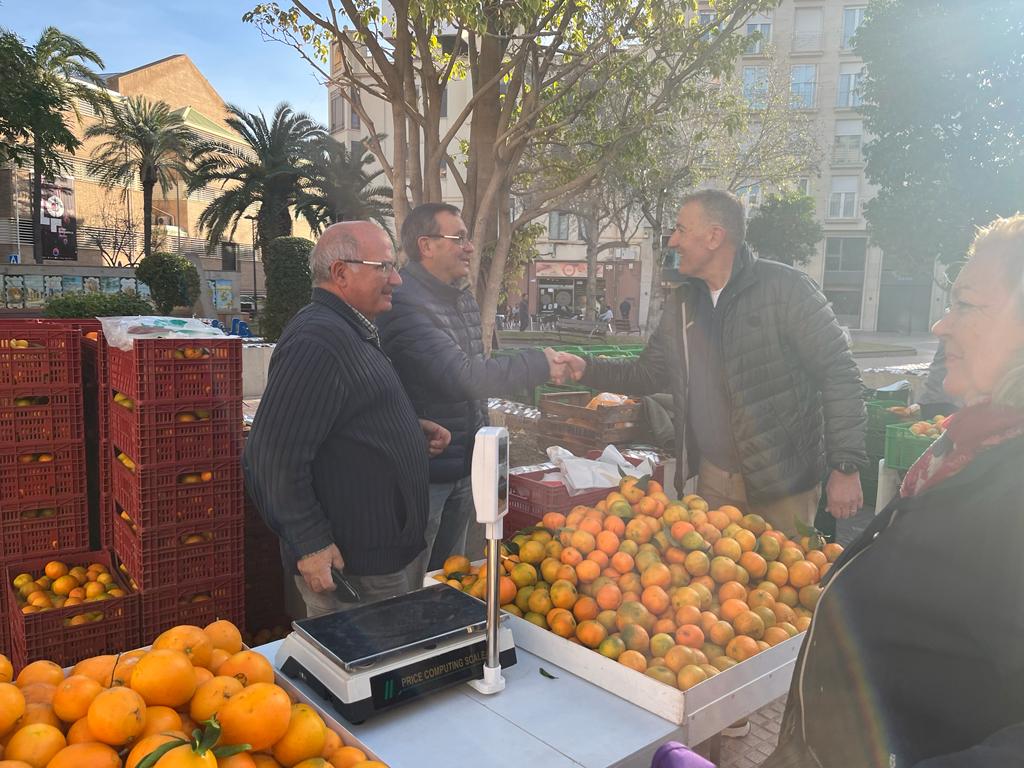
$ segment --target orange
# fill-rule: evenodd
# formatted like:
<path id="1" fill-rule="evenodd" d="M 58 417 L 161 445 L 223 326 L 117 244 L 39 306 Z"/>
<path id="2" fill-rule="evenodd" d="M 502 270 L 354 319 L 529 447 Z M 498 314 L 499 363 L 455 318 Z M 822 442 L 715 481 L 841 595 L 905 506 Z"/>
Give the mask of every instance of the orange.
<path id="1" fill-rule="evenodd" d="M 752 551 L 745 551 L 740 558 L 739 563 L 749 574 L 751 578 L 759 580 L 764 576 L 767 570 L 767 562 L 762 556 Z"/>
<path id="2" fill-rule="evenodd" d="M 686 646 L 676 644 L 670 650 L 666 652 L 664 657 L 666 666 L 670 669 L 677 673 L 685 666 L 695 663 L 696 659 L 693 649 Z"/>
<path id="3" fill-rule="evenodd" d="M 721 647 L 725 647 L 728 643 L 736 635 L 733 627 L 728 621 L 720 620 L 710 627 L 709 632 L 709 637 L 712 643 Z"/>
<path id="4" fill-rule="evenodd" d="M 717 593 L 719 602 L 724 604 L 728 599 L 734 599 L 745 600 L 747 595 L 747 590 L 745 586 L 737 581 L 728 581 L 720 586 Z"/>
<path id="5" fill-rule="evenodd" d="M 637 671 L 642 672 L 646 671 L 647 667 L 647 660 L 642 654 L 634 650 L 625 650 L 618 656 L 617 661 L 621 664 Z"/>
<path id="6" fill-rule="evenodd" d="M 715 556 L 710 563 L 709 576 L 718 584 L 722 584 L 730 581 L 734 581 L 737 574 L 737 566 L 735 561 L 725 556 Z"/>
<path id="7" fill-rule="evenodd" d="M 572 609 L 572 613 L 577 621 L 583 621 L 592 619 L 596 619 L 600 611 L 598 604 L 592 597 L 583 595 L 578 598 Z"/>
<path id="8" fill-rule="evenodd" d="M 653 585 L 645 588 L 641 594 L 641 601 L 646 608 L 654 615 L 659 615 L 668 610 L 671 604 L 670 598 L 662 587 Z"/>
<path id="9" fill-rule="evenodd" d="M 603 530 L 608 531 L 616 535 L 617 538 L 621 540 L 625 533 L 625 521 L 620 517 L 609 515 L 603 519 Z"/>
<path id="10" fill-rule="evenodd" d="M 324 747 L 321 753 L 321 757 L 328 758 L 336 751 L 344 745 L 340 736 L 334 731 L 328 728 L 326 732 L 325 743 Z"/>
<path id="11" fill-rule="evenodd" d="M 164 744 L 174 740 L 176 737 L 184 738 L 184 733 L 180 732 L 169 732 L 165 733 L 151 734 L 141 738 L 135 743 L 129 753 L 125 762 L 125 768 L 134 768 L 148 755 Z"/>
<path id="12" fill-rule="evenodd" d="M 743 514 L 737 507 L 730 505 L 722 505 L 719 510 L 727 515 L 728 518 L 731 523 L 738 523 L 742 520 Z"/>
<path id="13" fill-rule="evenodd" d="M 799 601 L 797 590 L 791 586 L 787 585 L 780 588 L 780 594 L 777 602 L 783 603 L 791 608 L 796 607 Z"/>
<path id="14" fill-rule="evenodd" d="M 817 583 L 821 577 L 817 566 L 811 562 L 806 560 L 802 560 L 789 565 L 789 582 L 791 586 L 798 590 L 809 585 Z"/>
<path id="15" fill-rule="evenodd" d="M 597 648 L 598 653 L 608 658 L 615 660 L 626 650 L 623 642 L 618 634 L 614 634 L 607 637 Z"/>
<path id="16" fill-rule="evenodd" d="M 0 653 L 0 683 L 10 683 L 13 679 L 13 666 L 10 660 L 4 655 Z"/>
<path id="17" fill-rule="evenodd" d="M 145 723 L 146 705 L 142 697 L 135 691 L 129 688 L 119 687 L 102 691 L 90 704 L 87 715 L 89 729 L 99 741 L 114 746 L 124 745 L 142 733 Z"/>
<path id="18" fill-rule="evenodd" d="M 217 768 L 218 762 L 212 751 L 207 751 L 201 755 L 195 752 L 191 744 L 185 744 L 172 749 L 157 761 L 154 768 L 201 768 Z"/>
<path id="19" fill-rule="evenodd" d="M 571 612 L 563 608 L 554 608 L 546 615 L 546 620 L 551 631 L 555 634 L 565 638 L 571 638 L 575 636 L 576 626 L 576 621 Z"/>
<path id="20" fill-rule="evenodd" d="M 18 725 L 20 727 L 34 723 L 51 725 L 59 729 L 63 729 L 64 725 L 54 712 L 51 704 L 44 702 L 27 702 L 25 713 L 22 717 Z"/>
<path id="21" fill-rule="evenodd" d="M 607 636 L 607 631 L 604 626 L 594 620 L 583 620 L 576 627 L 576 636 L 582 644 L 590 648 L 598 648 Z"/>
<path id="22" fill-rule="evenodd" d="M 579 521 L 577 526 L 578 530 L 588 533 L 595 537 L 602 529 L 601 523 L 598 519 L 591 517 L 585 515 L 583 519 Z"/>
<path id="23" fill-rule="evenodd" d="M 688 573 L 694 576 L 702 576 L 708 573 L 710 569 L 710 561 L 707 555 L 702 551 L 696 550 L 689 553 L 685 558 L 684 565 Z"/>
<path id="24" fill-rule="evenodd" d="M 556 531 L 565 526 L 566 517 L 564 514 L 556 512 L 548 512 L 541 518 L 541 525 L 546 528 L 552 531 Z"/>
<path id="25" fill-rule="evenodd" d="M 335 768 L 350 768 L 362 761 L 368 760 L 364 752 L 353 746 L 345 746 L 334 752 L 329 758 L 329 763 Z"/>
<path id="26" fill-rule="evenodd" d="M 258 682 L 250 685 L 229 699 L 220 710 L 218 714 L 222 727 L 221 743 L 228 744 L 248 743 L 253 751 L 264 750 L 276 743 L 286 732 L 290 723 L 291 703 L 287 693 L 279 687 L 270 683 Z"/>
<path id="27" fill-rule="evenodd" d="M 760 651 L 756 641 L 751 637 L 743 635 L 736 635 L 726 646 L 726 655 L 735 661 L 741 662 L 751 657 Z"/>
<path id="28" fill-rule="evenodd" d="M 822 590 L 821 586 L 817 584 L 811 584 L 804 587 L 799 590 L 799 602 L 802 607 L 809 610 L 813 610 L 816 606 L 821 594 Z"/>
<path id="29" fill-rule="evenodd" d="M 237 677 L 244 687 L 256 683 L 274 683 L 274 669 L 268 660 L 263 656 L 253 651 L 245 650 L 233 655 L 222 664 L 218 671 L 218 675 L 222 676 Z"/>
<path id="30" fill-rule="evenodd" d="M 749 607 L 744 600 L 732 598 L 726 600 L 721 604 L 719 612 L 722 619 L 733 623 L 738 616 L 743 613 L 748 611 Z"/>
<path id="31" fill-rule="evenodd" d="M 164 632 L 155 639 L 152 645 L 152 650 L 174 650 L 183 652 L 193 665 L 204 667 L 208 666 L 214 645 L 211 639 L 200 627 L 192 625 L 179 625 Z"/>
<path id="32" fill-rule="evenodd" d="M 699 626 L 690 624 L 681 626 L 675 632 L 675 639 L 677 644 L 696 649 L 698 649 L 705 643 L 705 638 L 704 633 Z"/>
<path id="33" fill-rule="evenodd" d="M 775 561 L 767 564 L 766 579 L 779 587 L 785 586 L 789 580 L 789 569 L 783 563 Z"/>
<path id="34" fill-rule="evenodd" d="M 757 640 L 762 639 L 765 628 L 764 621 L 758 614 L 748 610 L 743 612 L 736 616 L 732 622 L 737 634 L 749 636 Z"/>
<path id="35" fill-rule="evenodd" d="M 121 768 L 121 760 L 117 752 L 107 745 L 97 743 L 72 744 L 62 749 L 51 759 L 45 768 L 80 768 L 84 766 L 91 768 Z"/>
<path id="36" fill-rule="evenodd" d="M 499 576 L 499 604 L 504 605 L 513 602 L 517 593 L 517 585 L 509 576 Z"/>
<path id="37" fill-rule="evenodd" d="M 620 542 L 619 536 L 615 533 L 609 530 L 603 530 L 596 534 L 595 540 L 597 549 L 605 553 L 610 556 L 614 555 L 618 550 Z"/>
<path id="38" fill-rule="evenodd" d="M 218 768 L 256 768 L 256 763 L 253 757 L 247 752 L 243 752 L 227 757 L 217 757 Z"/>
<path id="39" fill-rule="evenodd" d="M 595 561 L 587 559 L 576 565 L 576 571 L 577 577 L 580 583 L 588 583 L 592 582 L 600 576 L 601 566 Z"/>
<path id="40" fill-rule="evenodd" d="M 662 588 L 667 587 L 671 584 L 672 576 L 668 566 L 659 562 L 654 562 L 645 569 L 641 575 L 641 583 L 644 587 L 657 586 Z"/>
<path id="41" fill-rule="evenodd" d="M 738 562 L 743 552 L 742 548 L 736 539 L 729 537 L 722 537 L 713 543 L 712 550 L 713 554 L 717 556 L 726 557 L 735 562 Z"/>
<path id="42" fill-rule="evenodd" d="M 92 678 L 81 675 L 72 675 L 58 685 L 53 696 L 52 705 L 55 713 L 63 722 L 72 723 L 86 716 L 89 706 L 93 700 L 103 689 L 101 685 Z"/>
<path id="43" fill-rule="evenodd" d="M 39 723 L 34 723 L 22 727 L 13 734 L 7 744 L 3 754 L 5 759 L 13 761 L 20 760 L 35 768 L 44 768 L 56 754 L 66 747 L 66 739 L 59 729 L 51 725 Z"/>
<path id="44" fill-rule="evenodd" d="M 67 744 L 88 743 L 97 741 L 89 729 L 88 726 L 87 718 L 82 718 L 71 725 L 68 729 L 66 735 Z"/>
<path id="45" fill-rule="evenodd" d="M 754 589 L 749 594 L 747 598 L 747 602 L 751 609 L 763 606 L 772 607 L 776 601 L 772 594 L 763 589 Z"/>
<path id="46" fill-rule="evenodd" d="M 23 692 L 11 683 L 0 683 L 0 737 L 4 736 L 24 714 L 26 707 L 26 703 Z"/>
<path id="47" fill-rule="evenodd" d="M 803 553 L 798 545 L 787 546 L 784 544 L 778 558 L 779 562 L 791 568 L 793 564 L 804 560 Z M 791 541 L 786 543 L 792 544 Z"/>
<path id="48" fill-rule="evenodd" d="M 82 675 L 92 678 L 105 687 L 110 687 L 112 680 L 113 673 L 119 657 L 112 655 L 101 655 L 82 660 L 72 668 L 71 675 Z M 120 656 L 120 660 L 124 661 L 127 654 Z"/>
<path id="49" fill-rule="evenodd" d="M 632 571 L 634 566 L 634 558 L 628 553 L 623 551 L 619 551 L 612 556 L 610 563 L 613 568 L 621 574 L 626 574 Z"/>
<path id="50" fill-rule="evenodd" d="M 291 713 L 286 732 L 273 746 L 273 756 L 284 765 L 290 766 L 313 757 L 319 757 L 326 742 L 327 727 L 320 715 L 308 705 L 299 703 L 292 706 Z"/>
<path id="51" fill-rule="evenodd" d="M 646 653 L 649 649 L 650 645 L 650 636 L 645 628 L 637 624 L 628 624 L 621 628 L 620 634 L 626 648 L 630 650 Z"/>
<path id="52" fill-rule="evenodd" d="M 252 754 L 251 756 L 255 764 L 255 768 L 280 768 L 280 764 L 270 755 L 264 754 Z"/>
<path id="53" fill-rule="evenodd" d="M 784 628 L 777 626 L 766 627 L 763 638 L 770 646 L 774 646 L 790 638 L 789 634 Z"/>
<path id="54" fill-rule="evenodd" d="M 39 682 L 49 683 L 55 686 L 65 679 L 63 669 L 52 661 L 40 660 L 26 665 L 17 676 L 16 683 L 20 688 L 32 683 Z"/>
<path id="55" fill-rule="evenodd" d="M 38 682 L 23 686 L 21 690 L 27 704 L 38 703 L 52 704 L 53 699 L 57 689 L 57 686 L 47 683 Z"/>
<path id="56" fill-rule="evenodd" d="M 696 605 L 688 605 L 680 605 L 676 610 L 674 615 L 674 619 L 677 625 L 681 626 L 687 624 L 699 624 L 701 617 L 701 613 L 700 608 Z"/>
<path id="57" fill-rule="evenodd" d="M 147 705 L 160 705 L 176 708 L 188 703 L 196 691 L 197 683 L 195 670 L 186 653 L 180 650 L 165 649 L 154 649 L 140 659 L 134 668 L 131 680 L 131 688 L 140 694 Z"/>
<path id="58" fill-rule="evenodd" d="M 67 565 L 62 562 L 56 561 L 51 561 L 46 564 L 44 568 L 45 575 L 52 580 L 55 580 L 69 573 L 69 569 Z"/>
<path id="59" fill-rule="evenodd" d="M 748 530 L 756 536 L 763 534 L 767 529 L 766 521 L 760 516 L 756 514 L 748 514 L 743 516 L 739 523 L 743 528 Z"/>
<path id="60" fill-rule="evenodd" d="M 781 602 L 777 602 L 771 607 L 778 623 L 788 623 L 793 624 L 795 623 L 796 615 L 792 608 L 786 604 Z"/>
<path id="61" fill-rule="evenodd" d="M 615 584 L 604 584 L 596 592 L 594 596 L 597 605 L 603 610 L 615 610 L 622 604 L 622 593 L 619 587 Z"/>
<path id="62" fill-rule="evenodd" d="M 706 672 L 699 666 L 690 664 L 684 667 L 680 670 L 677 676 L 677 684 L 680 690 L 685 691 L 706 680 L 708 676 Z"/>
<path id="63" fill-rule="evenodd" d="M 564 579 L 560 579 L 552 584 L 550 591 L 551 601 L 554 607 L 566 609 L 571 609 L 575 603 L 578 597 L 576 586 L 570 581 Z"/>
<path id="64" fill-rule="evenodd" d="M 649 625 L 653 626 L 654 620 L 645 606 L 641 603 L 637 601 L 624 601 L 618 610 L 616 616 L 616 626 L 620 631 L 626 626 L 630 624 Z"/>
<path id="65" fill-rule="evenodd" d="M 805 556 L 806 560 L 815 564 L 819 569 L 825 565 L 828 561 L 824 553 L 820 550 L 810 550 Z"/>
<path id="66" fill-rule="evenodd" d="M 147 706 L 145 722 L 141 737 L 168 731 L 181 731 L 183 726 L 180 715 L 170 707 L 158 706 Z"/>
<path id="67" fill-rule="evenodd" d="M 560 552 L 559 559 L 561 563 L 574 566 L 581 562 L 584 558 L 582 553 L 576 548 L 572 546 L 567 546 Z"/>
<path id="68" fill-rule="evenodd" d="M 740 529 L 734 533 L 733 537 L 739 544 L 743 552 L 749 552 L 754 550 L 757 542 L 757 538 L 751 531 L 744 529 Z"/>
<path id="69" fill-rule="evenodd" d="M 231 697 L 243 691 L 243 684 L 236 677 L 217 676 L 198 687 L 189 704 L 189 715 L 195 722 L 203 722 L 216 714 Z"/>
<path id="70" fill-rule="evenodd" d="M 577 529 L 572 535 L 570 540 L 571 546 L 578 550 L 581 554 L 585 555 L 594 550 L 596 546 L 595 536 L 588 531 L 581 529 Z"/>
<path id="71" fill-rule="evenodd" d="M 728 515 L 725 511 L 720 509 L 716 510 L 712 510 L 707 513 L 709 523 L 714 526 L 720 531 L 724 529 L 731 521 Z"/>
<path id="72" fill-rule="evenodd" d="M 835 562 L 842 553 L 844 548 L 838 543 L 831 542 L 824 545 L 823 551 L 829 563 Z"/>
<path id="73" fill-rule="evenodd" d="M 243 646 L 241 634 L 238 629 L 232 622 L 225 620 L 217 620 L 206 626 L 203 630 L 210 639 L 214 649 L 221 649 L 229 654 L 233 654 L 241 651 Z"/>

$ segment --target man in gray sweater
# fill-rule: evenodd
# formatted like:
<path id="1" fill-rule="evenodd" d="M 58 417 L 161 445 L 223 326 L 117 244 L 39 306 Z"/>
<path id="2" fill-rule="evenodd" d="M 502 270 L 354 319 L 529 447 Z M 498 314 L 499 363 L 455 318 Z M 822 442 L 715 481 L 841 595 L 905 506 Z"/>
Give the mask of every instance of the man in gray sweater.
<path id="1" fill-rule="evenodd" d="M 267 387 L 260 403 L 243 458 L 247 487 L 268 525 L 279 536 L 286 568 L 291 568 L 310 617 L 352 607 L 355 602 L 338 598 L 332 570 L 342 573 L 366 603 L 420 588 L 426 568 L 425 529 L 428 513 L 428 456 L 443 452 L 451 437 L 445 428 L 418 418 L 390 361 L 381 349 L 374 317 L 391 307 L 391 292 L 402 281 L 395 268 L 390 240 L 380 228 L 368 222 L 347 222 L 330 226 L 315 245 L 310 261 L 314 287 L 311 303 L 299 311 L 283 332 L 271 359 Z"/>

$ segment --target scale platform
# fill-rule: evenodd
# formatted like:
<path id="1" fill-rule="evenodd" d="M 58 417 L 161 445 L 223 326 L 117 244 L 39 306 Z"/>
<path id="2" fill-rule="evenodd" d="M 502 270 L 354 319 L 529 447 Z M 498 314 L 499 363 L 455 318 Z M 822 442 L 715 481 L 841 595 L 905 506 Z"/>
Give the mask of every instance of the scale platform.
<path id="1" fill-rule="evenodd" d="M 348 721 L 357 725 L 373 715 L 432 692 L 481 677 L 487 657 L 486 604 L 446 585 L 438 584 L 403 595 L 342 612 L 293 622 L 293 632 L 284 640 L 275 658 L 281 673 L 302 682 L 327 701 Z M 516 659 L 511 630 L 502 626 L 498 634 L 501 667 L 514 666 Z"/>

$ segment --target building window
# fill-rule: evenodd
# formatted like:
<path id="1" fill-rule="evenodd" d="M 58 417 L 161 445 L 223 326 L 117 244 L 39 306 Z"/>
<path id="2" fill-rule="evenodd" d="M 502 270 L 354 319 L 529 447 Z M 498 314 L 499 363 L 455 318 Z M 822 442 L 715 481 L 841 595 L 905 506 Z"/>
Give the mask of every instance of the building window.
<path id="1" fill-rule="evenodd" d="M 861 272 L 865 270 L 867 238 L 863 237 L 826 237 L 825 270 L 829 272 Z"/>
<path id="2" fill-rule="evenodd" d="M 811 182 L 809 177 L 801 177 L 797 179 L 796 188 L 798 193 L 803 196 L 811 196 Z"/>
<path id="3" fill-rule="evenodd" d="M 754 15 L 746 24 L 746 36 L 749 40 L 745 53 L 749 55 L 763 54 L 765 48 L 771 41 L 772 26 L 770 17 Z"/>
<path id="4" fill-rule="evenodd" d="M 793 42 L 792 52 L 807 52 L 822 51 L 823 12 L 821 8 L 797 8 L 795 12 Z"/>
<path id="5" fill-rule="evenodd" d="M 769 71 L 768 66 L 744 66 L 743 71 L 743 94 L 751 109 L 762 109 L 766 108 Z"/>
<path id="6" fill-rule="evenodd" d="M 344 100 L 340 93 L 336 93 L 331 96 L 330 109 L 330 123 L 331 133 L 345 129 L 344 104 Z"/>
<path id="7" fill-rule="evenodd" d="M 862 162 L 861 148 L 862 144 L 862 125 L 860 120 L 837 120 L 836 123 L 832 156 L 832 163 L 838 165 L 858 164 Z"/>
<path id="8" fill-rule="evenodd" d="M 588 241 L 589 233 L 587 223 L 584 218 L 578 216 L 576 217 L 577 225 L 578 239 L 584 241 Z"/>
<path id="9" fill-rule="evenodd" d="M 736 189 L 736 195 L 744 205 L 745 215 L 749 217 L 754 209 L 759 207 L 761 203 L 761 187 L 760 183 L 749 184 Z"/>
<path id="10" fill-rule="evenodd" d="M 560 211 L 552 211 L 549 213 L 548 234 L 549 240 L 567 241 L 569 238 L 569 225 L 570 215 Z"/>
<path id="11" fill-rule="evenodd" d="M 831 191 L 829 199 L 828 218 L 833 219 L 857 219 L 857 194 L 859 178 L 855 176 L 834 176 L 832 180 Z"/>
<path id="12" fill-rule="evenodd" d="M 852 327 L 859 327 L 862 305 L 863 290 L 833 290 L 823 291 L 830 304 L 840 324 Z"/>
<path id="13" fill-rule="evenodd" d="M 817 65 L 796 65 L 791 67 L 791 108 L 800 109 L 813 109 L 816 104 L 816 87 Z"/>
<path id="14" fill-rule="evenodd" d="M 358 91 L 356 87 L 352 86 L 350 90 L 350 97 L 352 105 L 349 125 L 351 129 L 360 129 L 361 125 L 360 118 L 355 105 L 359 102 Z"/>
<path id="15" fill-rule="evenodd" d="M 366 151 L 366 150 L 361 140 L 350 140 L 349 147 L 350 158 L 357 162 L 362 158 Z"/>
<path id="16" fill-rule="evenodd" d="M 220 243 L 222 261 L 221 268 L 222 271 L 231 272 L 238 271 L 238 258 L 239 248 L 237 243 L 225 242 Z"/>
<path id="17" fill-rule="evenodd" d="M 860 106 L 862 101 L 860 92 L 864 69 L 863 64 L 841 64 L 837 92 L 837 99 L 836 106 L 840 108 L 855 108 Z"/>
<path id="18" fill-rule="evenodd" d="M 842 44 L 842 48 L 846 50 L 853 48 L 852 40 L 857 30 L 863 21 L 865 12 L 865 7 L 861 6 L 844 8 L 843 21 Z"/>
<path id="19" fill-rule="evenodd" d="M 716 25 L 717 14 L 712 11 L 700 11 L 698 19 L 700 28 L 706 30 L 701 36 L 701 40 L 705 42 L 710 41 L 717 30 Z"/>

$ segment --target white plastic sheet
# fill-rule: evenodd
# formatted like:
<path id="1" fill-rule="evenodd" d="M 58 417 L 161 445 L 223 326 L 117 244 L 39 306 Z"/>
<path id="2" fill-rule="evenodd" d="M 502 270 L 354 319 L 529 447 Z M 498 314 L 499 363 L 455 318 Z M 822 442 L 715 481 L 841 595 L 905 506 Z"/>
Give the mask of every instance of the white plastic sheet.
<path id="1" fill-rule="evenodd" d="M 547 453 L 551 462 L 555 464 L 559 471 L 543 476 L 542 481 L 559 481 L 563 483 L 571 496 L 598 488 L 617 487 L 623 474 L 638 477 L 653 474 L 654 468 L 649 459 L 644 459 L 637 467 L 629 462 L 614 445 L 608 444 L 599 458 L 593 460 L 577 457 L 567 450 L 559 446 L 548 447 Z"/>
<path id="2" fill-rule="evenodd" d="M 105 340 L 110 345 L 125 351 L 131 351 L 134 339 L 171 338 L 193 339 L 212 338 L 226 338 L 226 333 L 195 318 L 164 317 L 154 316 L 97 317 L 101 323 Z"/>

